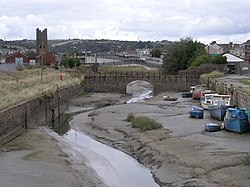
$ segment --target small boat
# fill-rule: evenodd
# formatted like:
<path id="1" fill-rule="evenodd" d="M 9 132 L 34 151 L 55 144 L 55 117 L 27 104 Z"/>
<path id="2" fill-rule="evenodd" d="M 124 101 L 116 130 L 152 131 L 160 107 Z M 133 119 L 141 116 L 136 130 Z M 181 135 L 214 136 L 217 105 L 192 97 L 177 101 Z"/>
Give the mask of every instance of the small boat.
<path id="1" fill-rule="evenodd" d="M 229 119 L 231 120 L 226 120 L 225 123 L 225 129 L 229 131 L 240 133 L 246 132 L 250 130 L 250 125 L 247 120 L 243 119 Z"/>
<path id="2" fill-rule="evenodd" d="M 223 121 L 226 114 L 226 110 L 229 108 L 231 108 L 230 104 L 231 102 L 230 95 L 221 95 L 217 94 L 219 95 L 213 95 L 211 102 L 211 105 L 208 105 L 208 109 L 212 118 L 216 119 L 220 121 Z"/>
<path id="3" fill-rule="evenodd" d="M 192 97 L 192 93 L 190 92 L 184 92 L 181 94 L 182 98 L 191 98 Z"/>
<path id="4" fill-rule="evenodd" d="M 214 100 L 215 102 L 214 97 L 218 95 L 220 95 L 216 93 L 214 94 L 206 94 L 203 96 L 202 96 L 200 100 L 201 106 L 203 109 L 208 110 L 208 106 L 210 105 L 214 105 Z"/>
<path id="5" fill-rule="evenodd" d="M 164 101 L 176 101 L 178 98 L 177 97 L 163 96 Z"/>
<path id="6" fill-rule="evenodd" d="M 214 95 L 213 98 L 213 104 L 216 105 L 221 105 L 230 106 L 231 102 L 231 96 L 229 95 L 223 95 L 217 94 L 219 95 Z"/>
<path id="7" fill-rule="evenodd" d="M 209 104 L 208 109 L 212 118 L 217 119 L 215 120 L 223 121 L 226 114 L 227 107 L 228 108 L 231 106 L 219 105 L 210 105 Z"/>
<path id="8" fill-rule="evenodd" d="M 206 86 L 204 85 L 197 85 L 193 87 L 192 88 L 192 98 L 197 100 L 200 99 L 202 95 L 202 91 L 205 91 L 206 90 Z"/>
<path id="9" fill-rule="evenodd" d="M 190 117 L 199 118 L 203 118 L 203 110 L 204 112 L 203 108 L 195 106 L 192 106 L 190 110 L 189 109 L 189 113 Z"/>
<path id="10" fill-rule="evenodd" d="M 192 94 L 192 98 L 195 100 L 199 100 L 200 98 L 206 94 L 210 94 L 214 93 L 214 91 L 206 89 L 206 86 L 204 85 L 196 85 L 193 90 Z"/>
<path id="11" fill-rule="evenodd" d="M 206 131 L 212 132 L 219 131 L 221 130 L 221 126 L 217 124 L 213 123 L 209 123 L 205 124 L 205 127 Z"/>
<path id="12" fill-rule="evenodd" d="M 246 132 L 250 130 L 250 124 L 248 120 L 248 115 L 246 113 L 246 109 L 242 108 L 228 108 L 226 113 L 225 120 L 225 128 L 226 130 L 238 133 L 241 133 Z"/>

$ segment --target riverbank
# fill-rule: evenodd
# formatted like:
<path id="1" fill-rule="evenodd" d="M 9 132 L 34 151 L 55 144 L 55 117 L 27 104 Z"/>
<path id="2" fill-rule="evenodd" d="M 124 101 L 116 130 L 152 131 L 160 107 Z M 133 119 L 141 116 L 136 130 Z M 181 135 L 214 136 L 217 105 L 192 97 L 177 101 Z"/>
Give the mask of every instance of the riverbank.
<path id="1" fill-rule="evenodd" d="M 72 124 L 72 128 L 85 132 L 99 141 L 110 145 L 129 154 L 151 169 L 155 179 L 161 186 L 248 186 L 249 182 L 250 170 L 249 162 L 250 156 L 249 133 L 241 135 L 224 131 L 211 133 L 204 130 L 204 125 L 209 122 L 219 123 L 211 119 L 209 113 L 205 111 L 205 118 L 200 120 L 189 118 L 188 113 L 190 106 L 198 103 L 188 98 L 180 98 L 180 93 L 163 93 L 149 100 L 139 103 L 115 105 L 98 109 L 88 115 L 88 119 L 79 123 Z M 163 129 L 143 132 L 133 128 L 126 120 L 128 113 L 132 113 L 136 116 L 146 116 L 156 120 L 163 125 Z M 162 99 L 163 95 L 179 97 L 178 101 L 169 102 Z M 81 114 L 73 119 L 82 118 Z M 76 102 L 81 104 L 81 99 Z"/>
<path id="2" fill-rule="evenodd" d="M 60 143 L 43 128 L 38 127 L 33 129 L 20 130 L 9 136 L 10 140 L 0 147 L 0 161 L 1 165 L 0 170 L 0 186 L 7 187 L 18 187 L 22 186 L 29 187 L 41 187 L 58 186 L 65 187 L 94 186 L 106 187 L 91 168 L 88 167 L 85 158 L 81 158 L 81 160 L 72 160 L 72 157 L 66 153 L 64 145 Z"/>
<path id="3" fill-rule="evenodd" d="M 163 93 L 143 102 L 128 104 L 124 104 L 127 98 L 119 94 L 99 94 L 93 94 L 87 97 L 76 97 L 71 100 L 71 111 L 78 112 L 91 110 L 98 105 L 100 107 L 107 106 L 103 108 L 96 109 L 88 114 L 87 113 L 79 114 L 73 118 L 80 123 L 71 123 L 71 128 L 84 132 L 97 140 L 123 151 L 127 153 L 135 158 L 151 169 L 155 179 L 161 186 L 248 186 L 250 173 L 250 147 L 249 142 L 250 138 L 249 133 L 240 135 L 223 131 L 212 133 L 204 132 L 204 124 L 208 122 L 215 122 L 210 118 L 207 112 L 204 119 L 193 119 L 188 117 L 188 110 L 191 105 L 196 104 L 192 99 L 186 98 L 180 98 L 180 93 Z M 70 146 L 60 141 L 60 136 L 56 135 L 53 131 L 45 131 L 40 128 L 28 130 L 14 140 L 8 143 L 1 149 L 0 156 L 1 161 L 0 186 L 8 186 L 9 182 L 16 178 L 22 181 L 14 180 L 13 184 L 28 184 L 21 186 L 26 186 L 33 181 L 33 185 L 44 186 L 44 181 L 48 181 L 55 186 L 105 186 L 88 165 L 87 160 L 83 157 L 77 157 L 76 153 L 70 151 Z M 163 129 L 143 132 L 135 129 L 125 120 L 129 112 L 137 116 L 146 116 L 156 120 L 163 125 Z M 164 101 L 162 97 L 164 95 L 179 97 L 177 101 Z M 29 154 L 33 155 L 31 161 L 22 160 L 24 158 L 30 158 Z M 17 149 L 12 148 L 16 146 L 25 144 Z M 29 170 L 24 169 L 31 166 Z M 43 165 L 50 165 L 44 168 Z M 6 152 L 8 148 L 11 152 Z M 29 174 L 34 172 L 34 176 Z"/>

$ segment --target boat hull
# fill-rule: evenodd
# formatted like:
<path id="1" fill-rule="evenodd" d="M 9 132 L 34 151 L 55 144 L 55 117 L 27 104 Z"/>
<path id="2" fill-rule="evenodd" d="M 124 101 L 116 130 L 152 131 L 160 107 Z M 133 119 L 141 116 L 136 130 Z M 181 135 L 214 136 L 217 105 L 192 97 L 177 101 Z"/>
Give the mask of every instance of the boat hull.
<path id="1" fill-rule="evenodd" d="M 208 106 L 212 105 L 211 104 L 203 102 L 202 100 L 201 103 L 201 107 L 206 110 L 208 110 Z"/>
<path id="2" fill-rule="evenodd" d="M 190 92 L 184 92 L 181 94 L 182 98 L 191 98 L 192 97 L 192 93 Z"/>
<path id="3" fill-rule="evenodd" d="M 212 118 L 217 119 L 215 120 L 223 121 L 226 114 L 226 109 L 230 107 L 229 106 L 225 106 L 221 105 L 221 106 L 214 105 L 210 105 L 209 104 L 208 109 Z"/>
<path id="4" fill-rule="evenodd" d="M 226 120 L 225 123 L 225 128 L 226 130 L 238 133 L 241 133 L 246 132 L 250 130 L 250 125 L 247 120 L 243 119 L 229 119 L 231 120 Z"/>
<path id="5" fill-rule="evenodd" d="M 203 108 L 193 106 L 191 109 L 190 111 L 189 109 L 189 116 L 195 118 L 203 118 Z"/>
<path id="6" fill-rule="evenodd" d="M 192 98 L 195 100 L 199 100 L 201 98 L 202 94 L 202 92 L 195 92 L 192 94 Z"/>
<path id="7" fill-rule="evenodd" d="M 221 126 L 217 124 L 211 123 L 207 123 L 209 124 L 205 124 L 205 127 L 206 131 L 213 132 L 220 131 L 221 130 Z"/>

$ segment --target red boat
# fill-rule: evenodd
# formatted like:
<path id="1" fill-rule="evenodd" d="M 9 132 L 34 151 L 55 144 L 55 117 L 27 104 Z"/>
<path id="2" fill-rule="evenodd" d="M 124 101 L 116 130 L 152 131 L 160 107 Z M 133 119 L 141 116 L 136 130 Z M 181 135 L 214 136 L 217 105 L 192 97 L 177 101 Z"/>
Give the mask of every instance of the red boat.
<path id="1" fill-rule="evenodd" d="M 214 91 L 208 90 L 207 90 L 205 85 L 197 85 L 193 87 L 193 91 L 192 96 L 193 99 L 198 100 L 203 96 L 206 94 L 210 94 L 215 92 Z"/>

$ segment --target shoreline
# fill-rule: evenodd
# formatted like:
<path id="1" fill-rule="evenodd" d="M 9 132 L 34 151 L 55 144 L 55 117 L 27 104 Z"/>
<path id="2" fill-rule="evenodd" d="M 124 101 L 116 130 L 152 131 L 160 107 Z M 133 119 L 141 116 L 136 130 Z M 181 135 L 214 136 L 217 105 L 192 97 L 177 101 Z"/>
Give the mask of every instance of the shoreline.
<path id="1" fill-rule="evenodd" d="M 188 113 L 189 106 L 196 104 L 192 99 L 180 98 L 180 93 L 172 92 L 160 94 L 148 100 L 134 104 L 123 104 L 126 98 L 120 94 L 104 93 L 94 94 L 89 97 L 74 97 L 70 102 L 72 106 L 83 107 L 93 107 L 97 105 L 105 108 L 96 108 L 89 116 L 89 120 L 79 125 L 72 124 L 71 128 L 84 132 L 93 138 L 131 155 L 150 169 L 157 183 L 163 186 L 248 186 L 250 173 L 250 156 L 249 133 L 240 135 L 223 131 L 213 133 L 205 132 L 204 128 L 204 124 L 212 120 L 206 112 L 205 118 L 200 120 L 189 118 Z M 66 170 L 66 176 L 71 179 L 71 185 L 65 182 L 65 186 L 105 186 L 92 169 L 87 166 L 86 159 L 82 158 L 80 163 L 75 162 L 74 157 L 67 152 L 67 146 L 44 132 L 36 136 L 40 129 L 30 129 L 30 130 L 7 144 L 8 146 L 20 143 L 20 137 L 25 145 L 33 144 L 33 148 L 23 146 L 20 150 L 31 149 L 33 153 L 41 150 L 34 161 L 47 163 L 52 161 L 45 155 L 50 154 L 54 155 L 54 162 Z M 163 129 L 142 132 L 137 129 L 132 128 L 130 124 L 125 121 L 128 113 L 133 113 L 137 116 L 144 115 L 150 118 L 155 119 L 163 125 Z M 162 95 L 177 96 L 179 97 L 177 101 L 163 101 Z M 14 165 L 22 159 L 22 156 L 16 159 L 8 160 Z M 33 134 L 36 141 L 27 138 Z M 5 152 L 0 152 L 0 158 L 2 159 Z M 17 153 L 11 150 L 9 155 L 14 155 Z M 27 182 L 31 177 L 27 175 Z M 47 173 L 45 169 L 42 173 Z M 51 172 L 51 176 L 56 175 Z M 0 179 L 2 183 L 3 175 Z"/>
<path id="2" fill-rule="evenodd" d="M 151 169 L 151 171 L 156 181 L 162 186 L 232 186 L 230 185 L 246 186 L 250 181 L 248 177 L 250 174 L 250 166 L 245 161 L 249 159 L 250 150 L 249 139 L 250 141 L 249 133 L 240 135 L 225 131 L 221 131 L 213 133 L 204 131 L 204 127 L 205 123 L 212 122 L 219 123 L 210 117 L 208 113 L 205 113 L 205 118 L 200 120 L 189 118 L 188 113 L 189 106 L 196 104 L 192 99 L 180 98 L 180 93 L 170 92 L 172 93 L 163 93 L 151 99 L 136 104 L 114 105 L 103 108 L 97 109 L 90 114 L 90 122 L 79 125 L 73 125 L 72 128 L 86 133 L 95 139 L 122 151 L 130 155 Z M 163 124 L 163 129 L 142 132 L 137 129 L 132 128 L 130 124 L 125 121 L 128 113 L 133 113 L 137 116 L 142 115 L 155 119 Z M 165 94 L 171 96 L 179 96 L 178 100 L 173 102 L 163 101 L 162 96 Z M 231 173 L 237 173 L 232 176 Z"/>

